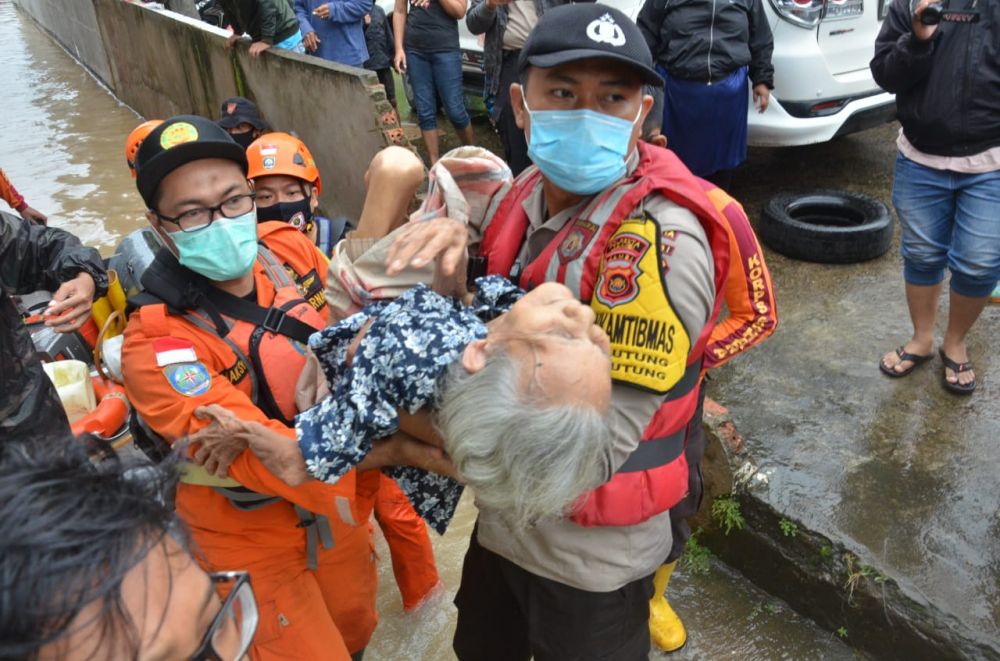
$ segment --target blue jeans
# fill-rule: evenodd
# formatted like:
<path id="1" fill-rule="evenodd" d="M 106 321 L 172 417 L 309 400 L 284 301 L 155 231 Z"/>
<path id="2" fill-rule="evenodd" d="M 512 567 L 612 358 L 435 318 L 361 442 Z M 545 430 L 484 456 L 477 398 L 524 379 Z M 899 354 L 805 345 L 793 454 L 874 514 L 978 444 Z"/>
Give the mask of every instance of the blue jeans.
<path id="1" fill-rule="evenodd" d="M 457 50 L 434 52 L 426 52 L 406 49 L 407 70 L 414 97 L 420 130 L 433 130 L 437 128 L 437 100 L 440 96 L 445 112 L 456 129 L 464 129 L 471 123 L 464 101 L 461 56 L 461 52 Z"/>
<path id="2" fill-rule="evenodd" d="M 925 167 L 898 153 L 896 162 L 893 192 L 893 202 L 903 230 L 901 251 L 904 261 L 904 278 L 907 283 L 920 286 L 933 286 L 943 281 L 945 267 L 952 273 L 950 288 L 961 296 L 980 298 L 990 295 L 1000 276 L 1000 171 L 977 174 L 967 174 Z"/>

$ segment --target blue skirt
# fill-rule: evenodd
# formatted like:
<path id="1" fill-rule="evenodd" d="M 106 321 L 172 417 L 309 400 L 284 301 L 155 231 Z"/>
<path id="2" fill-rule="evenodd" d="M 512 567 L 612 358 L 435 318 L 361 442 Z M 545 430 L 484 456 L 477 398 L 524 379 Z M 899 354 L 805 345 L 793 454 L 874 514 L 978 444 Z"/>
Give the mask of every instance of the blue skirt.
<path id="1" fill-rule="evenodd" d="M 704 176 L 736 167 L 746 159 L 747 146 L 748 90 L 747 66 L 742 67 L 726 78 L 712 85 L 672 77 L 658 64 L 657 69 L 665 81 L 662 133 L 668 138 L 668 145 L 695 175 Z"/>

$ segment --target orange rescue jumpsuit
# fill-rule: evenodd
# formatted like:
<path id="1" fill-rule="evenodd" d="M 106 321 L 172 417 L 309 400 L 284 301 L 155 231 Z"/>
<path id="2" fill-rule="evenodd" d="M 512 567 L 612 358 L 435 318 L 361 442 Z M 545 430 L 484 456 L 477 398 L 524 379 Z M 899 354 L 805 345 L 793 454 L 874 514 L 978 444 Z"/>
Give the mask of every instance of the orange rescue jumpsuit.
<path id="1" fill-rule="evenodd" d="M 432 546 L 426 525 L 395 481 L 383 473 L 375 504 L 374 515 L 386 539 L 390 552 L 394 576 L 403 601 L 404 609 L 408 611 L 417 607 L 420 603 L 439 582 Z"/>
<path id="2" fill-rule="evenodd" d="M 205 571 L 249 570 L 261 617 L 251 652 L 254 659 L 270 660 L 343 659 L 365 647 L 375 627 L 376 566 L 368 517 L 379 482 L 380 471 L 348 472 L 335 486 L 313 481 L 295 489 L 276 478 L 247 449 L 231 465 L 229 475 L 258 494 L 278 496 L 282 501 L 249 511 L 238 509 L 212 487 L 179 484 L 176 509 L 191 529 Z M 230 347 L 214 333 L 197 326 L 183 316 L 168 314 L 165 305 L 148 305 L 133 313 L 126 328 L 122 360 L 128 398 L 149 426 L 171 443 L 208 424 L 192 415 L 197 407 L 214 403 L 225 407 L 244 419 L 258 421 L 296 441 L 295 431 L 268 417 L 251 401 L 251 378 L 233 378 L 242 370 L 233 368 L 240 362 Z M 266 223 L 259 226 L 259 237 L 278 259 L 299 274 L 327 272 L 325 259 L 301 232 L 283 223 Z M 167 379 L 167 367 L 157 366 L 156 339 L 175 338 L 192 343 L 197 358 L 212 378 L 194 394 L 185 394 Z M 306 534 L 292 504 L 329 518 L 335 546 L 319 549 L 317 571 L 307 569 Z M 253 267 L 258 305 L 268 307 L 275 298 L 275 287 L 258 260 Z M 263 364 L 272 384 L 279 381 L 294 389 L 297 377 L 284 365 Z"/>

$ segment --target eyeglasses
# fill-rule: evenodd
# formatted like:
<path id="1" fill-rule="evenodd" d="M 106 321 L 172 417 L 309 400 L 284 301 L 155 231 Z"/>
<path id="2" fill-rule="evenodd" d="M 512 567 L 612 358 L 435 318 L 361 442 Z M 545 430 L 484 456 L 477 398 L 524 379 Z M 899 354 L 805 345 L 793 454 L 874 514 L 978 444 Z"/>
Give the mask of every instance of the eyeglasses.
<path id="1" fill-rule="evenodd" d="M 178 225 L 183 232 L 195 232 L 207 227 L 214 221 L 217 213 L 225 218 L 234 218 L 250 212 L 253 208 L 256 193 L 251 192 L 230 197 L 217 206 L 194 208 L 174 217 L 165 216 L 154 210 L 159 219 Z"/>
<path id="2" fill-rule="evenodd" d="M 222 606 L 205 635 L 198 649 L 192 657 L 190 661 L 238 661 L 245 656 L 253 639 L 258 621 L 258 611 L 248 572 L 221 572 L 208 574 L 215 584 L 231 583 L 232 586 Z"/>

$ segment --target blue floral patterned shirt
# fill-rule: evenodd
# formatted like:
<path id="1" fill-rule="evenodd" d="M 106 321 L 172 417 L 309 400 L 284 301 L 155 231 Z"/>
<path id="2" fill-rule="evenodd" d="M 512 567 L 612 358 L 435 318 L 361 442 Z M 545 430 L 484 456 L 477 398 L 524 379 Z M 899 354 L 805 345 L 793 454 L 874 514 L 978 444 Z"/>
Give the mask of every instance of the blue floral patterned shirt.
<path id="1" fill-rule="evenodd" d="M 376 302 L 336 324 L 313 335 L 309 340 L 330 385 L 330 396 L 295 418 L 298 440 L 309 474 L 318 479 L 332 484 L 366 457 L 374 439 L 390 436 L 399 429 L 398 408 L 415 414 L 421 408 L 434 406 L 439 381 L 450 365 L 459 359 L 469 342 L 487 337 L 485 322 L 508 310 L 525 293 L 502 277 L 488 276 L 476 280 L 477 293 L 470 308 L 451 298 L 439 295 L 425 285 L 417 285 L 394 300 Z M 439 534 L 444 532 L 453 515 L 463 488 L 454 480 L 413 467 L 388 467 L 384 471 L 395 479 L 416 510 Z M 355 354 L 351 367 L 347 366 L 347 350 L 355 336 L 367 322 L 372 321 Z"/>

